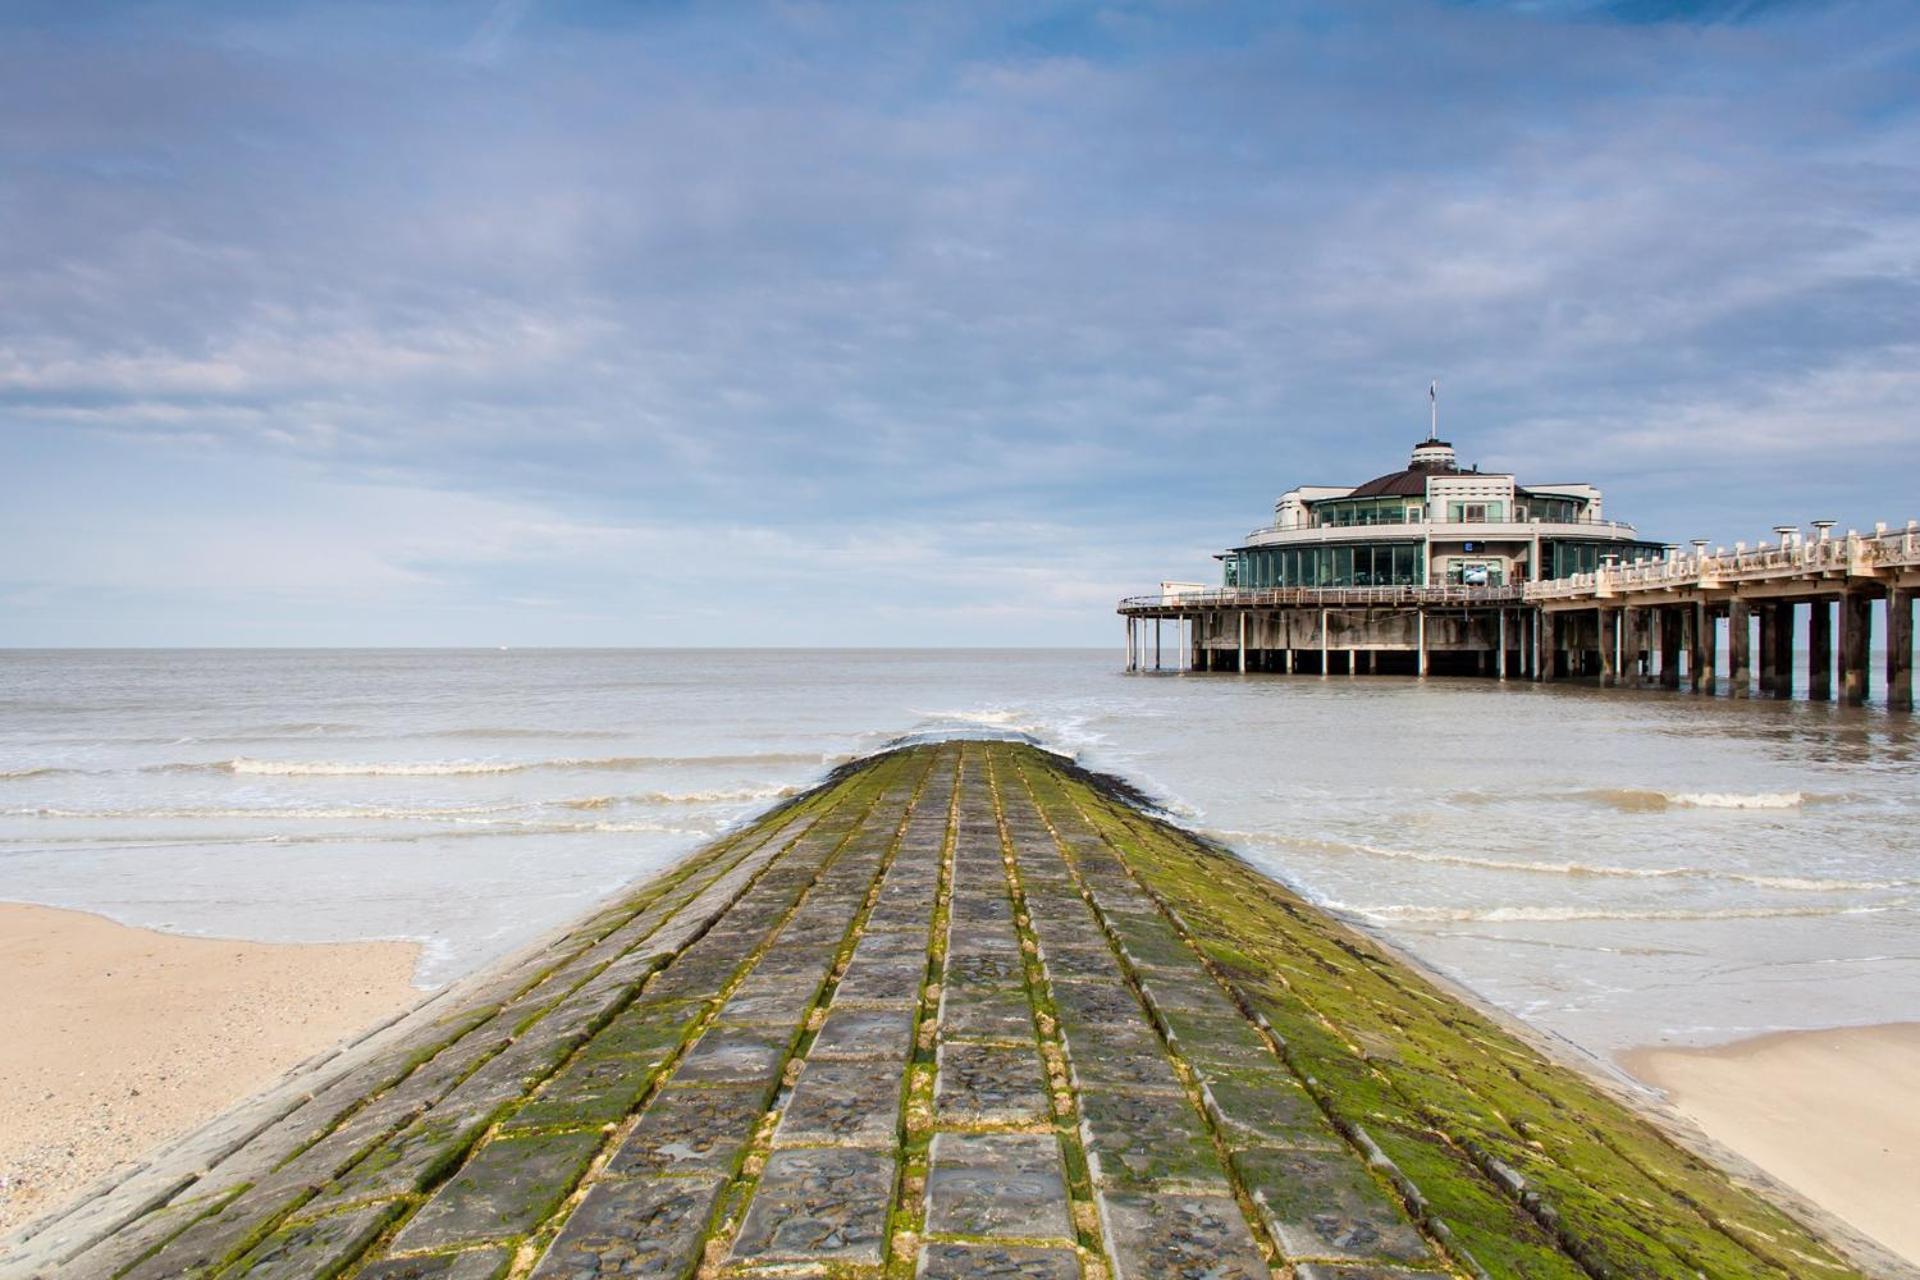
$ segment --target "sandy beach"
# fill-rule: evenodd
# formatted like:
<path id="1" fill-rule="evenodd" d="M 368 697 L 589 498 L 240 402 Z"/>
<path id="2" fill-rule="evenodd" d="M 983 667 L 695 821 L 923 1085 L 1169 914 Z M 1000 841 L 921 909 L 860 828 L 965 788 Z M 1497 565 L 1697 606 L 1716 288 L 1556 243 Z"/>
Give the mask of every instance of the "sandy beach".
<path id="1" fill-rule="evenodd" d="M 1920 1265 L 1920 1222 L 1912 1212 L 1920 1198 L 1920 1023 L 1773 1034 L 1703 1050 L 1644 1049 L 1622 1056 L 1631 1074 L 1666 1091 L 1674 1107 L 1711 1137 L 1907 1259 Z"/>
<path id="2" fill-rule="evenodd" d="M 0 1234 L 53 1207 L 113 1168 L 217 1115 L 314 1053 L 416 1002 L 422 993 L 410 984 L 419 949 L 412 943 L 285 945 L 182 937 L 133 928 L 82 912 L 0 903 L 0 1017 L 9 1033 L 0 1039 Z"/>

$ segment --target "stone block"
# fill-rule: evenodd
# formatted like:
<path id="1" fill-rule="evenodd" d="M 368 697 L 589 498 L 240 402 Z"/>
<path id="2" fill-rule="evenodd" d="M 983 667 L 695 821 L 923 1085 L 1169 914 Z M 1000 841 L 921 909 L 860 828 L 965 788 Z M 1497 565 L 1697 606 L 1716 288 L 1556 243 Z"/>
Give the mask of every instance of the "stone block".
<path id="1" fill-rule="evenodd" d="M 1077 1253 L 1072 1249 L 968 1243 L 937 1243 L 923 1246 L 918 1261 L 917 1277 L 921 1280 L 1078 1280 L 1082 1274 Z"/>
<path id="2" fill-rule="evenodd" d="M 1157 1194 L 1101 1194 L 1100 1205 L 1107 1243 L 1113 1259 L 1115 1280 L 1270 1280 L 1271 1272 L 1233 1198 L 1227 1195 Z"/>
<path id="3" fill-rule="evenodd" d="M 1306 1263 L 1295 1268 L 1294 1274 L 1295 1280 L 1449 1280 L 1449 1273 L 1426 1270 L 1417 1271 L 1394 1267 L 1381 1267 L 1363 1264 L 1358 1265 Z"/>
<path id="4" fill-rule="evenodd" d="M 796 980 L 792 976 L 756 973 L 736 988 L 720 1011 L 719 1020 L 731 1025 L 783 1026 L 790 1029 L 798 1027 L 816 999 L 822 978 L 811 982 Z"/>
<path id="5" fill-rule="evenodd" d="M 792 1034 L 786 1031 L 753 1027 L 716 1026 L 708 1031 L 682 1060 L 674 1076 L 675 1081 L 701 1083 L 756 1083 L 770 1085 L 779 1079 Z"/>
<path id="6" fill-rule="evenodd" d="M 440 1187 L 398 1234 L 393 1244 L 397 1251 L 436 1249 L 511 1238 L 532 1231 L 565 1197 L 602 1144 L 603 1136 L 598 1130 L 576 1133 L 499 1138 L 483 1146 L 447 1183 Z"/>
<path id="7" fill-rule="evenodd" d="M 1341 1150 L 1346 1145 L 1299 1082 L 1279 1070 L 1202 1075 L 1201 1091 L 1207 1107 L 1230 1147 L 1275 1146 L 1300 1149 Z"/>
<path id="8" fill-rule="evenodd" d="M 915 1005 L 903 1003 L 890 1008 L 830 1008 L 809 1053 L 811 1059 L 873 1058 L 904 1063 L 910 1052 L 916 1013 Z"/>
<path id="9" fill-rule="evenodd" d="M 878 1266 L 883 1261 L 889 1212 L 895 1177 L 895 1162 L 892 1154 L 855 1148 L 793 1149 L 772 1152 L 732 1247 L 732 1261 L 751 1264 L 806 1263 Z"/>
<path id="10" fill-rule="evenodd" d="M 1118 979 L 1120 975 L 1119 963 L 1112 952 L 1105 944 L 1060 946 L 1048 945 L 1045 941 L 1046 934 L 1041 934 L 1042 942 L 1041 952 L 1044 966 L 1050 980 L 1055 983 L 1078 978 Z"/>
<path id="11" fill-rule="evenodd" d="M 769 1090 L 760 1085 L 710 1087 L 666 1087 L 652 1101 L 616 1151 L 607 1169 L 610 1174 L 719 1172 L 731 1175 L 764 1114 Z"/>
<path id="12" fill-rule="evenodd" d="M 1225 1188 L 1226 1178 L 1200 1118 L 1184 1094 L 1152 1094 L 1102 1088 L 1084 1090 L 1080 1095 L 1083 1136 L 1095 1180 L 1105 1187 L 1217 1186 Z"/>
<path id="13" fill-rule="evenodd" d="M 809 1061 L 793 1090 L 774 1136 L 776 1145 L 828 1143 L 892 1148 L 899 1128 L 899 1109 L 904 1080 L 904 1058 L 899 1065 L 860 1061 Z"/>
<path id="14" fill-rule="evenodd" d="M 1051 1113 L 1042 1064 L 1034 1048 L 1027 1046 L 1008 1047 L 962 1043 L 945 1043 L 939 1048 L 935 1111 L 942 1123 L 969 1124 L 1041 1122 Z"/>
<path id="15" fill-rule="evenodd" d="M 834 1002 L 917 1000 L 928 968 L 926 957 L 922 955 L 878 958 L 855 957 L 835 989 Z"/>
<path id="16" fill-rule="evenodd" d="M 403 1207 L 396 1203 L 386 1203 L 304 1222 L 277 1230 L 248 1253 L 236 1266 L 236 1273 L 267 1280 L 330 1280 L 358 1258 Z"/>
<path id="17" fill-rule="evenodd" d="M 1073 1231 L 1058 1142 L 1052 1133 L 970 1134 L 943 1132 L 933 1138 L 927 1182 L 927 1231 L 940 1234 L 1072 1239 Z"/>
<path id="18" fill-rule="evenodd" d="M 691 1274 L 700 1256 L 725 1177 L 715 1174 L 693 1178 L 640 1178 L 597 1182 L 571 1215 L 532 1273 L 535 1280 L 599 1280 L 603 1277 L 625 1277 L 631 1280 L 682 1280 Z"/>
<path id="19" fill-rule="evenodd" d="M 1233 1154 L 1232 1161 L 1277 1243 L 1288 1256 L 1431 1264 L 1433 1253 L 1398 1204 L 1351 1153 L 1260 1148 Z"/>
<path id="20" fill-rule="evenodd" d="M 356 1280 L 503 1280 L 512 1261 L 512 1251 L 502 1248 L 486 1248 L 466 1252 L 429 1255 L 387 1260 L 373 1263 L 357 1273 Z"/>

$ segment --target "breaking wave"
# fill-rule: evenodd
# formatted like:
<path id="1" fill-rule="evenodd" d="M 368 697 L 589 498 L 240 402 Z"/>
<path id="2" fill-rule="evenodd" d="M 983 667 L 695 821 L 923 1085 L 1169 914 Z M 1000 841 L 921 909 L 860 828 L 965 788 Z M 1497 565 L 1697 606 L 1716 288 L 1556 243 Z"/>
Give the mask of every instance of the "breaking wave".
<path id="1" fill-rule="evenodd" d="M 1782 891 L 1815 892 L 1876 891 L 1920 886 L 1920 880 L 1902 879 L 1876 881 L 1775 875 L 1693 866 L 1663 867 L 1628 867 L 1565 861 L 1502 859 L 1456 854 L 1420 852 L 1373 845 L 1271 835 L 1255 832 L 1223 831 L 1214 834 L 1226 840 L 1315 848 L 1336 853 L 1359 853 L 1382 859 L 1482 870 L 1576 878 L 1629 879 L 1639 880 L 1696 879 L 1729 882 Z"/>
<path id="2" fill-rule="evenodd" d="M 1736 792 L 1673 792 L 1645 789 L 1596 789 L 1579 793 L 1580 797 L 1627 812 L 1655 812 L 1673 808 L 1727 809 L 1742 810 L 1785 810 L 1839 798 L 1813 795 L 1798 791 L 1742 793 Z"/>
<path id="3" fill-rule="evenodd" d="M 1602 908 L 1549 906 L 1473 908 L 1412 905 L 1359 906 L 1327 901 L 1328 909 L 1381 922 L 1422 923 L 1548 923 L 1597 921 L 1700 922 L 1747 919 L 1806 918 L 1874 914 L 1906 907 L 1906 902 L 1844 907 L 1735 907 L 1712 909 L 1609 910 Z"/>
<path id="4" fill-rule="evenodd" d="M 188 762 L 146 766 L 145 772 L 225 773 L 243 776 L 286 776 L 351 777 L 374 776 L 421 777 L 508 774 L 535 771 L 635 771 L 664 767 L 781 764 L 821 765 L 830 762 L 820 753 L 753 753 L 747 754 L 692 756 L 633 756 L 523 760 L 469 760 L 406 762 L 302 761 L 265 760 L 245 757 L 213 762 Z"/>

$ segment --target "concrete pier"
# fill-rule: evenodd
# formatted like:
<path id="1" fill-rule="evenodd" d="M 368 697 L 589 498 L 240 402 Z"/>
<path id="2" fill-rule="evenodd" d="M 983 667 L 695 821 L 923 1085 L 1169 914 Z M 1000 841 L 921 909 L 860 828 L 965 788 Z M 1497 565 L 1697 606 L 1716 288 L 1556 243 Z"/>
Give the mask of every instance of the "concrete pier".
<path id="1" fill-rule="evenodd" d="M 1188 670 L 1211 671 L 1477 676 L 1503 679 L 1517 672 L 1534 680 L 1596 677 L 1604 684 L 1642 684 L 1716 692 L 1719 619 L 1727 622 L 1727 693 L 1744 699 L 1755 691 L 1777 699 L 1794 696 L 1798 606 L 1809 606 L 1807 697 L 1830 699 L 1837 656 L 1843 695 L 1857 706 L 1883 677 L 1846 646 L 1847 616 L 1841 617 L 1839 652 L 1834 654 L 1833 608 L 1877 612 L 1884 600 L 1891 636 L 1911 636 L 1914 593 L 1920 590 L 1920 521 L 1902 529 L 1810 539 L 1790 533 L 1780 545 L 1681 555 L 1606 565 L 1592 572 L 1495 586 L 1415 585 L 1211 589 L 1177 582 L 1164 584 L 1161 595 L 1123 599 L 1119 610 L 1131 621 L 1173 619 L 1188 629 Z M 1890 709 L 1905 712 L 1912 708 L 1912 646 L 1898 643 L 1889 648 L 1883 686 Z M 1136 667 L 1134 632 L 1128 630 L 1128 669 Z"/>
<path id="2" fill-rule="evenodd" d="M 12 1242 L 0 1268 L 7 1277 L 353 1277 L 357 1280 L 760 1276 L 1335 1280 L 1495 1277 L 1861 1275 L 1822 1238 L 1655 1129 L 1601 1086 L 1233 857 L 1137 810 L 1107 784 L 1025 745 L 974 742 L 918 746 L 863 761 L 505 966 L 433 998 L 409 1018 L 299 1076 Z"/>

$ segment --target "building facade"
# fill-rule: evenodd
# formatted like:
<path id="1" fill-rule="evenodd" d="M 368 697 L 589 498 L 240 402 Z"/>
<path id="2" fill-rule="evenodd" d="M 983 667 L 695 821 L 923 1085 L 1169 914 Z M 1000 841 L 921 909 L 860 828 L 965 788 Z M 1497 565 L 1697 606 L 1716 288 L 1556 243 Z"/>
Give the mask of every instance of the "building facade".
<path id="1" fill-rule="evenodd" d="M 1287 491 L 1276 503 L 1273 522 L 1221 556 L 1226 589 L 1422 586 L 1505 586 L 1592 571 L 1608 563 L 1629 563 L 1661 556 L 1663 545 L 1641 540 L 1632 525 L 1603 518 L 1601 491 L 1587 483 L 1519 485 L 1514 476 L 1460 467 L 1452 444 L 1431 438 L 1415 447 L 1407 467 L 1352 487 L 1304 486 Z"/>

